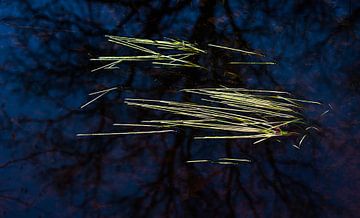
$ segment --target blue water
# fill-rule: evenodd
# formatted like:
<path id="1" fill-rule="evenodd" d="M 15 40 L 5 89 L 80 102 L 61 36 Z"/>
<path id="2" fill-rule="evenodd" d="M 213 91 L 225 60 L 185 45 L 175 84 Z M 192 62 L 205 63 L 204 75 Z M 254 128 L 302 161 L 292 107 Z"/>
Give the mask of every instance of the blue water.
<path id="1" fill-rule="evenodd" d="M 0 179 L 0 217 L 358 217 L 360 205 L 360 108 L 359 40 L 360 8 L 357 1 L 241 1 L 231 0 L 99 1 L 1 0 L 0 5 Z M 221 86 L 290 91 L 295 97 L 324 102 L 324 107 L 309 107 L 304 109 L 305 117 L 320 128 L 320 132 L 312 132 L 299 150 L 291 146 L 291 140 L 269 141 L 255 145 L 250 140 L 222 140 L 204 141 L 192 138 L 205 132 L 194 129 L 183 129 L 174 134 L 79 138 L 76 133 L 118 131 L 112 123 L 138 122 L 148 119 L 172 119 L 169 114 L 129 107 L 123 103 L 124 97 L 130 97 L 187 101 L 199 101 L 196 97 L 176 91 L 184 88 L 217 87 Z M 166 37 L 182 39 L 198 43 L 203 49 L 210 43 L 251 50 L 261 51 L 267 56 L 254 61 L 275 61 L 277 65 L 245 66 L 228 66 L 221 63 L 229 56 L 220 52 L 198 60 L 211 70 L 155 68 L 147 64 L 120 64 L 119 69 L 90 72 L 101 64 L 88 59 L 99 56 L 124 54 L 125 50 L 106 41 L 104 34 L 157 39 Z M 187 164 L 185 160 L 226 157 L 251 158 L 254 163 L 235 166 L 204 164 Z M 114 86 L 121 87 L 81 110 L 80 106 L 90 100 L 88 93 Z M 332 110 L 324 116 L 319 115 L 328 108 L 330 103 Z M 237 60 L 246 60 L 250 57 L 236 56 Z"/>

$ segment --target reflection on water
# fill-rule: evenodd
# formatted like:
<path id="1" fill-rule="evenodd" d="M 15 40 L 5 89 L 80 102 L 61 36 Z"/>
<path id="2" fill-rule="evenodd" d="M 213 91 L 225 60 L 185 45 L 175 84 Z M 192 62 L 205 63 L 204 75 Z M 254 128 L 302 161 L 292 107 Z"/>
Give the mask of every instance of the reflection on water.
<path id="1" fill-rule="evenodd" d="M 179 1 L 69 1 L 13 1 L 5 0 L 0 3 L 0 36 L 1 132 L 0 171 L 1 175 L 0 212 L 5 217 L 234 217 L 355 217 L 360 205 L 359 180 L 359 100 L 359 8 L 355 1 L 254 1 L 183 0 Z M 302 150 L 293 149 L 290 141 L 269 141 L 254 146 L 247 140 L 218 140 L 210 141 L 192 140 L 198 131 L 186 129 L 175 134 L 112 137 L 76 138 L 75 134 L 86 130 L 93 132 L 118 130 L 112 124 L 116 122 L 136 122 L 146 119 L 172 119 L 168 114 L 127 107 L 123 104 L 124 97 L 133 97 L 184 101 L 195 100 L 193 96 L 175 91 L 184 88 L 221 86 L 287 90 L 298 97 L 330 103 L 334 110 L 320 118 L 323 109 L 309 108 L 306 116 L 322 129 L 319 133 L 315 131 L 304 141 Z M 146 65 L 122 64 L 118 70 L 89 72 L 98 65 L 88 60 L 97 56 L 121 54 L 123 49 L 105 41 L 104 34 L 152 38 L 172 37 L 196 42 L 203 47 L 208 43 L 221 44 L 239 48 L 262 51 L 279 64 L 267 66 L 223 66 L 229 57 L 221 52 L 199 61 L 209 67 L 209 72 L 193 69 L 161 69 Z M 224 157 L 252 158 L 253 163 L 239 166 L 224 166 L 204 164 L 185 164 L 186 160 L 198 158 L 215 158 Z M 78 108 L 88 100 L 88 93 L 114 86 L 122 87 L 83 109 Z M 248 61 L 246 56 L 240 61 Z"/>

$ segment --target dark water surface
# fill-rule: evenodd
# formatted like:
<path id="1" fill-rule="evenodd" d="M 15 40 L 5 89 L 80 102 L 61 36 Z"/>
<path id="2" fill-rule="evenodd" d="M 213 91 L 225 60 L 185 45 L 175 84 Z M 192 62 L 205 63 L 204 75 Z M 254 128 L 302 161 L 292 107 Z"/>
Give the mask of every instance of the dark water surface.
<path id="1" fill-rule="evenodd" d="M 142 0 L 114 1 L 78 0 L 64 1 L 44 0 L 32 1 L 0 0 L 0 7 L 0 177 L 0 217 L 360 217 L 360 64 L 359 39 L 360 9 L 355 1 L 308 0 L 300 1 L 173 0 L 154 1 Z M 256 145 L 247 140 L 221 140 L 205 141 L 192 139 L 205 131 L 185 129 L 173 134 L 114 137 L 76 138 L 76 133 L 120 130 L 111 125 L 116 122 L 137 122 L 148 119 L 173 119 L 172 115 L 125 106 L 122 101 L 127 97 L 179 100 L 183 101 L 196 100 L 192 95 L 176 92 L 182 88 L 215 87 L 221 86 L 285 90 L 300 98 L 320 101 L 332 105 L 333 110 L 324 116 L 319 116 L 327 107 L 310 107 L 305 111 L 307 118 L 321 128 L 320 132 L 312 132 L 299 150 L 292 147 L 290 139 L 279 142 L 270 140 Z M 88 60 L 97 56 L 125 54 L 121 48 L 106 41 L 104 34 L 157 39 L 169 37 L 196 42 L 203 48 L 209 43 L 260 51 L 268 55 L 260 61 L 276 61 L 278 65 L 260 66 L 226 66 L 222 64 L 228 57 L 225 53 L 217 53 L 199 61 L 210 68 L 209 72 L 196 69 L 158 69 L 146 64 L 121 64 L 118 69 L 90 72 L 100 64 Z M 236 166 L 184 163 L 190 159 L 226 157 L 252 158 L 253 163 Z M 90 99 L 88 93 L 114 86 L 122 87 L 83 109 L 78 108 Z M 249 60 L 249 57 L 235 56 L 240 60 Z"/>

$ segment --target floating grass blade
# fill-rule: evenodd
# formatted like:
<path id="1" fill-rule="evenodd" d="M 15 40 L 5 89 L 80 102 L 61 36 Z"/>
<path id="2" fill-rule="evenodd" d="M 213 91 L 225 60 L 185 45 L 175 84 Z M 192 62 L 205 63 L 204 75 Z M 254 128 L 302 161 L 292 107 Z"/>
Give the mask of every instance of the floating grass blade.
<path id="1" fill-rule="evenodd" d="M 89 95 L 93 95 L 102 93 L 106 92 L 110 92 L 110 91 L 118 89 L 118 87 L 115 87 L 107 89 L 94 92 L 87 94 Z"/>
<path id="2" fill-rule="evenodd" d="M 205 53 L 207 52 L 196 47 L 196 45 L 186 41 L 179 41 L 174 39 L 166 38 L 164 38 L 168 40 L 154 40 L 148 39 L 132 38 L 128 37 L 110 36 L 105 36 L 112 40 L 114 40 L 120 42 L 124 42 L 128 43 L 139 44 L 155 46 L 158 48 L 167 49 L 175 49 L 177 50 L 190 52 L 197 53 Z"/>
<path id="3" fill-rule="evenodd" d="M 127 105 L 153 110 L 166 112 L 176 116 L 186 117 L 190 119 L 158 120 L 145 120 L 140 123 L 114 123 L 113 125 L 119 127 L 142 128 L 151 128 L 147 131 L 102 132 L 77 134 L 78 137 L 95 136 L 109 136 L 155 134 L 175 132 L 174 128 L 193 128 L 221 132 L 221 134 L 198 136 L 194 139 L 247 139 L 254 140 L 254 144 L 260 143 L 273 138 L 279 141 L 279 137 L 298 135 L 303 135 L 298 145 L 292 145 L 299 149 L 308 133 L 304 134 L 301 128 L 307 130 L 314 129 L 319 131 L 316 127 L 308 126 L 302 114 L 303 104 L 311 104 L 322 105 L 318 102 L 293 98 L 289 92 L 270 90 L 255 90 L 251 89 L 222 87 L 218 88 L 183 89 L 183 92 L 201 96 L 202 102 L 198 103 L 128 98 L 124 100 Z M 106 36 L 110 42 L 135 50 L 138 55 L 122 56 L 102 56 L 90 60 L 105 62 L 105 64 L 91 71 L 93 72 L 102 69 L 116 69 L 121 62 L 147 62 L 156 66 L 175 67 L 188 67 L 208 70 L 201 65 L 191 62 L 199 55 L 208 53 L 190 42 L 166 38 L 162 40 L 158 40 L 113 36 Z M 251 163 L 250 159 L 243 159 L 223 157 L 215 160 L 204 159 L 186 161 L 189 163 L 208 163 L 224 165 L 238 165 L 242 163 Z M 265 56 L 256 52 L 212 44 L 208 44 L 209 47 L 250 55 Z M 277 63 L 269 61 L 262 62 L 258 61 L 233 61 L 226 64 L 235 65 L 272 65 Z M 100 98 L 117 87 L 89 93 L 90 96 L 99 95 L 80 107 L 83 108 Z M 329 110 L 320 115 L 325 115 Z"/>
<path id="4" fill-rule="evenodd" d="M 92 72 L 102 69 L 115 69 L 117 65 L 125 61 L 130 62 L 147 61 L 151 61 L 151 63 L 158 66 L 177 67 L 190 67 L 208 70 L 206 68 L 190 61 L 187 59 L 193 56 L 207 53 L 207 51 L 198 48 L 197 45 L 186 41 L 181 41 L 168 38 L 164 38 L 167 40 L 158 40 L 135 38 L 116 36 L 106 35 L 108 41 L 116 44 L 121 45 L 146 54 L 147 55 L 133 56 L 108 56 L 91 59 L 93 61 L 109 61 L 111 62 L 95 69 Z M 260 53 L 218 45 L 208 44 L 209 47 L 213 47 L 230 51 L 240 52 L 245 54 L 252 55 L 265 56 Z M 260 64 L 264 65 L 275 64 L 274 62 L 231 62 L 228 64 Z"/>
<path id="5" fill-rule="evenodd" d="M 196 47 L 196 45 L 185 41 L 179 41 L 172 39 L 167 40 L 169 41 L 161 40 L 157 40 L 134 38 L 115 36 L 111 36 L 107 36 L 109 42 L 121 45 L 147 54 L 148 55 L 132 56 L 117 56 L 99 57 L 90 60 L 97 61 L 111 61 L 111 63 L 102 66 L 91 71 L 93 72 L 102 69 L 112 69 L 116 68 L 116 65 L 125 61 L 129 62 L 136 61 L 150 61 L 156 65 L 164 65 L 174 67 L 185 67 L 204 68 L 199 65 L 187 60 L 186 59 L 192 56 L 197 55 L 201 53 L 205 53 L 207 52 Z M 167 51 L 172 53 L 168 54 L 158 51 L 161 50 Z M 151 46 L 155 48 L 153 49 L 149 48 L 144 46 Z"/>
<path id="6" fill-rule="evenodd" d="M 128 124 L 122 123 L 114 123 L 113 126 L 117 126 L 130 127 L 157 127 L 156 125 L 140 124 L 126 123 Z"/>
<path id="7" fill-rule="evenodd" d="M 94 92 L 89 94 L 90 95 L 94 95 L 99 94 L 99 95 L 91 100 L 80 107 L 81 109 L 87 106 L 103 96 L 111 91 L 118 89 L 118 87 L 115 87 L 107 89 Z"/>
<path id="8" fill-rule="evenodd" d="M 109 136 L 126 135 L 131 135 L 148 134 L 153 134 L 166 133 L 173 132 L 176 130 L 161 130 L 157 131 L 145 131 L 127 132 L 113 132 L 95 133 L 87 133 L 77 134 L 76 136 L 80 137 L 87 136 Z"/>
<path id="9" fill-rule="evenodd" d="M 208 46 L 218 48 L 227 50 L 232 51 L 239 52 L 251 55 L 265 56 L 262 54 L 250 51 L 248 51 L 240 49 L 233 48 L 219 45 L 212 44 L 208 44 Z"/>
<path id="10" fill-rule="evenodd" d="M 327 110 L 323 112 L 320 116 L 323 116 L 327 114 L 330 110 Z"/>
<path id="11" fill-rule="evenodd" d="M 235 161 L 238 162 L 249 162 L 250 164 L 251 160 L 247 159 L 243 159 L 233 158 L 228 158 L 224 157 L 226 158 L 219 158 L 218 160 Z"/>
<path id="12" fill-rule="evenodd" d="M 176 115 L 196 118 L 194 119 L 162 120 L 149 120 L 141 121 L 145 124 L 118 124 L 124 126 L 166 128 L 182 127 L 221 131 L 229 134 L 221 135 L 199 136 L 193 137 L 196 139 L 255 139 L 254 144 L 262 142 L 270 138 L 288 136 L 299 134 L 295 131 L 287 131 L 292 126 L 306 125 L 305 121 L 301 115 L 300 111 L 304 103 L 311 104 L 319 104 L 319 102 L 291 98 L 289 93 L 280 91 L 264 90 L 252 90 L 236 88 L 205 88 L 201 89 L 185 89 L 181 91 L 204 96 L 203 101 L 211 104 L 190 103 L 160 100 L 129 98 L 125 99 L 125 103 L 130 106 L 135 106 L 148 109 L 167 112 Z"/>
<path id="13" fill-rule="evenodd" d="M 282 94 L 291 95 L 289 92 L 272 90 L 254 89 L 236 88 L 230 88 L 222 86 L 222 88 L 210 88 L 192 89 L 183 89 L 179 91 L 183 91 L 188 92 L 199 90 L 197 91 L 205 91 L 209 90 L 225 92 L 235 93 L 239 91 L 239 92 L 243 92 L 258 93 L 258 92 L 263 93 L 269 93 Z"/>
<path id="14" fill-rule="evenodd" d="M 185 162 L 188 163 L 208 163 L 224 165 L 238 165 L 242 163 L 251 163 L 251 160 L 247 159 L 228 158 L 227 158 L 220 158 L 216 160 L 205 159 L 191 160 Z"/>
<path id="15" fill-rule="evenodd" d="M 87 106 L 98 99 L 105 95 L 107 92 L 103 92 L 105 93 L 102 93 L 88 102 L 84 104 L 80 107 L 81 109 Z"/>
<path id="16" fill-rule="evenodd" d="M 229 62 L 229 64 L 236 65 L 273 65 L 277 63 L 273 62 Z"/>
<path id="17" fill-rule="evenodd" d="M 210 162 L 210 160 L 204 159 L 202 160 L 195 160 L 185 161 L 188 163 L 205 163 Z"/>
<path id="18" fill-rule="evenodd" d="M 313 126 L 309 126 L 311 127 L 307 127 L 305 130 L 307 131 L 311 129 L 313 129 L 319 132 L 321 131 L 317 128 Z"/>
<path id="19" fill-rule="evenodd" d="M 301 139 L 299 143 L 299 147 L 300 147 L 302 143 L 307 136 L 308 135 L 304 135 Z"/>

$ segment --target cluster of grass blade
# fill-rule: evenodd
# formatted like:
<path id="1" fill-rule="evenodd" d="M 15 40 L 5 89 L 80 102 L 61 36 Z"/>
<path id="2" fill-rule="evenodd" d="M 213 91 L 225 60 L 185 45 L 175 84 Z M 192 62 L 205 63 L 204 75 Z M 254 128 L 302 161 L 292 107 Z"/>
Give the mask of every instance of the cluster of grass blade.
<path id="1" fill-rule="evenodd" d="M 297 134 L 297 132 L 287 131 L 288 127 L 292 125 L 300 125 L 305 124 L 300 112 L 303 103 L 321 104 L 320 103 L 292 98 L 289 93 L 277 91 L 263 90 L 251 90 L 240 88 L 205 88 L 203 89 L 186 89 L 182 91 L 203 96 L 202 100 L 212 104 L 202 104 L 146 99 L 135 99 L 131 98 L 124 100 L 127 105 L 169 112 L 173 114 L 186 116 L 196 119 L 166 120 L 151 120 L 142 122 L 153 127 L 167 128 L 182 127 L 187 127 L 221 131 L 233 134 L 210 136 L 199 136 L 194 139 L 256 139 L 255 144 L 273 137 L 286 136 Z"/>
<path id="2" fill-rule="evenodd" d="M 123 62 L 127 62 L 148 61 L 155 65 L 158 65 L 170 67 L 189 67 L 202 68 L 201 66 L 191 62 L 192 61 L 187 60 L 188 58 L 201 53 L 207 53 L 203 50 L 197 48 L 195 44 L 192 44 L 186 41 L 180 41 L 172 39 L 167 38 L 167 40 L 157 40 L 134 38 L 115 36 L 106 36 L 110 42 L 124 46 L 141 52 L 146 55 L 134 56 L 108 56 L 100 57 L 90 60 L 97 61 L 105 61 L 110 63 L 102 66 L 91 71 L 96 71 L 102 69 L 114 69 L 119 64 Z M 150 49 L 149 46 L 155 47 L 154 49 Z"/>
<path id="3" fill-rule="evenodd" d="M 111 62 L 95 69 L 92 72 L 102 69 L 113 69 L 117 68 L 117 65 L 123 62 L 150 62 L 155 65 L 169 67 L 189 67 L 205 69 L 206 68 L 190 61 L 188 59 L 196 55 L 205 54 L 208 52 L 199 48 L 196 45 L 186 41 L 181 41 L 168 38 L 164 38 L 167 40 L 156 40 L 115 36 L 107 35 L 108 41 L 117 44 L 142 52 L 145 55 L 121 56 L 103 56 L 96 58 L 90 60 L 95 61 Z M 264 56 L 264 55 L 256 52 L 233 48 L 214 44 L 208 44 L 209 47 L 235 52 L 239 52 L 248 55 Z M 229 62 L 229 64 L 236 65 L 255 65 L 259 64 L 263 65 L 276 64 L 273 62 Z M 149 48 L 150 45 L 153 49 Z"/>
<path id="4" fill-rule="evenodd" d="M 180 116 L 186 117 L 186 119 L 162 120 L 145 120 L 140 123 L 115 123 L 113 126 L 137 128 L 147 128 L 151 130 L 88 133 L 78 134 L 76 136 L 108 136 L 154 134 L 176 132 L 175 128 L 193 128 L 223 132 L 219 135 L 196 136 L 195 139 L 253 139 L 255 144 L 270 139 L 284 136 L 299 135 L 302 130 L 316 129 L 316 127 L 308 126 L 301 114 L 302 107 L 305 103 L 312 104 L 321 104 L 317 102 L 293 98 L 288 92 L 265 90 L 252 90 L 241 88 L 201 88 L 199 89 L 184 89 L 183 92 L 191 93 L 202 97 L 201 103 L 129 98 L 125 99 L 126 105 L 165 112 Z M 156 40 L 114 36 L 106 36 L 110 42 L 133 49 L 142 54 L 129 56 L 103 56 L 90 60 L 107 62 L 107 64 L 93 70 L 108 69 L 114 69 L 122 62 L 150 62 L 154 65 L 166 67 L 188 67 L 206 69 L 206 68 L 190 61 L 195 56 L 208 53 L 206 51 L 198 48 L 196 44 L 167 38 L 163 40 Z M 225 158 L 220 158 L 216 160 L 205 159 L 191 160 L 186 163 L 207 163 L 227 165 L 237 165 L 243 163 L 251 163 L 249 159 Z M 246 55 L 265 56 L 257 52 L 223 46 L 208 43 L 208 47 L 225 50 L 229 52 L 238 52 Z M 266 61 L 232 61 L 226 64 L 235 65 L 271 65 L 277 63 Z M 88 94 L 96 97 L 80 107 L 83 108 L 110 92 L 118 88 L 114 87 Z M 298 145 L 292 145 L 298 149 L 307 136 L 305 133 Z M 329 110 L 322 114 L 326 114 Z"/>
<path id="5" fill-rule="evenodd" d="M 219 135 L 199 136 L 194 139 L 255 139 L 255 144 L 274 137 L 288 136 L 298 134 L 296 131 L 288 131 L 292 125 L 299 126 L 306 124 L 301 115 L 301 109 L 304 103 L 317 104 L 321 104 L 316 102 L 292 98 L 290 94 L 286 92 L 266 90 L 252 90 L 240 88 L 203 88 L 201 89 L 184 89 L 183 92 L 191 93 L 202 96 L 203 103 L 193 103 L 157 100 L 129 98 L 125 99 L 125 103 L 130 106 L 135 106 L 143 108 L 167 112 L 173 114 L 187 117 L 192 119 L 162 120 L 145 120 L 138 124 L 114 124 L 115 126 L 134 127 L 161 128 L 162 130 L 153 131 L 135 132 L 81 134 L 78 136 L 101 135 L 117 135 L 152 133 L 159 133 L 175 131 L 174 128 L 185 127 L 219 131 L 227 134 Z"/>

